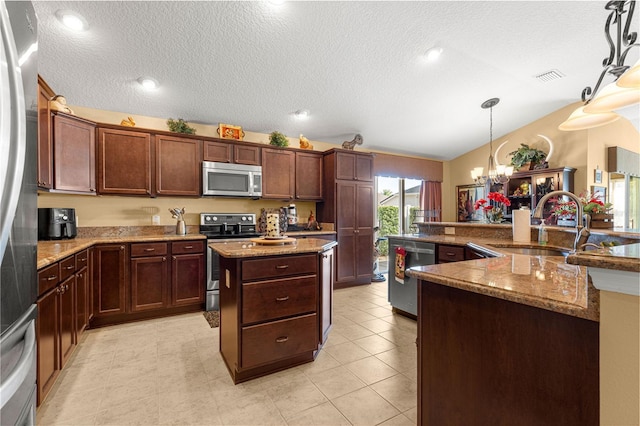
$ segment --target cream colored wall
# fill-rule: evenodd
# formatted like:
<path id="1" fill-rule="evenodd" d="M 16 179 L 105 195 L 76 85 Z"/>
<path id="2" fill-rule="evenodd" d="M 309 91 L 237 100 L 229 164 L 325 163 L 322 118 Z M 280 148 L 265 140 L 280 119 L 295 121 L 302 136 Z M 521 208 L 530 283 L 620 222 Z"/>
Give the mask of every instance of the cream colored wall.
<path id="1" fill-rule="evenodd" d="M 593 129 L 569 132 L 559 131 L 558 127 L 581 103 L 577 102 L 571 104 L 497 139 L 493 143 L 494 152 L 503 142 L 509 141 L 500 151 L 496 160 L 501 164 L 508 164 L 510 160 L 508 153 L 518 148 L 523 143 L 548 152 L 550 146 L 537 134 L 542 134 L 552 140 L 554 150 L 549 161 L 549 168 L 566 167 L 576 168 L 574 179 L 574 192 L 579 193 L 590 188 L 594 183 L 594 170 L 598 164 L 601 170 L 606 170 L 606 151 L 608 146 L 621 146 L 638 153 L 640 146 L 640 136 L 637 130 L 627 119 L 623 118 L 613 123 Z M 456 186 L 471 184 L 470 170 L 474 167 L 483 166 L 486 172 L 489 153 L 489 143 L 454 159 L 445 164 L 444 180 L 449 183 L 446 194 L 443 186 L 443 221 L 456 221 Z M 603 183 L 598 185 L 606 186 L 607 176 L 604 172 Z"/>
<path id="2" fill-rule="evenodd" d="M 240 198 L 200 198 L 166 197 L 151 198 L 137 197 L 105 196 L 90 196 L 44 193 L 38 193 L 38 207 L 68 207 L 75 208 L 79 226 L 83 227 L 106 226 L 139 226 L 152 225 L 152 215 L 160 215 L 160 225 L 172 225 L 176 223 L 167 209 L 175 207 L 186 208 L 185 221 L 187 225 L 198 225 L 200 212 L 241 213 L 260 213 L 261 208 L 278 208 L 290 204 L 284 201 L 264 200 L 256 200 Z M 315 202 L 295 202 L 300 222 L 306 224 L 310 211 L 315 212 Z"/>
<path id="3" fill-rule="evenodd" d="M 640 297 L 606 291 L 600 291 L 600 396 L 601 402 L 600 425 L 640 425 Z"/>

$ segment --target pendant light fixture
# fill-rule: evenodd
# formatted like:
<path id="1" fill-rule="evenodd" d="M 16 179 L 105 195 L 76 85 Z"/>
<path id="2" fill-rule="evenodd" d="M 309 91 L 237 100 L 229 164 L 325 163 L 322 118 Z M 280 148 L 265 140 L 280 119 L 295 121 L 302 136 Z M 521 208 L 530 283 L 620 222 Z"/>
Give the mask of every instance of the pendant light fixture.
<path id="1" fill-rule="evenodd" d="M 496 184 L 501 183 L 506 183 L 511 175 L 513 174 L 513 167 L 511 166 L 498 165 L 497 168 L 493 155 L 492 143 L 493 139 L 492 131 L 493 123 L 493 117 L 492 113 L 493 107 L 499 103 L 499 98 L 491 98 L 481 104 L 482 109 L 490 109 L 490 137 L 489 142 L 490 154 L 488 160 L 488 170 L 487 175 L 483 175 L 484 167 L 476 167 L 470 171 L 473 180 L 477 183 L 483 185 L 488 182 Z"/>
<path id="2" fill-rule="evenodd" d="M 605 9 L 611 11 L 605 23 L 605 36 L 610 47 L 609 56 L 602 62 L 604 67 L 593 90 L 589 85 L 582 91 L 581 99 L 585 104 L 577 109 L 559 126 L 560 130 L 568 131 L 588 129 L 610 123 L 621 117 L 612 111 L 639 103 L 640 103 L 640 60 L 632 67 L 625 65 L 626 58 L 631 48 L 640 46 L 637 42 L 637 32 L 629 32 L 635 10 L 635 0 L 610 1 L 606 4 Z M 615 82 L 611 83 L 599 90 L 607 73 L 614 77 Z M 612 38 L 612 29 L 616 30 Z"/>

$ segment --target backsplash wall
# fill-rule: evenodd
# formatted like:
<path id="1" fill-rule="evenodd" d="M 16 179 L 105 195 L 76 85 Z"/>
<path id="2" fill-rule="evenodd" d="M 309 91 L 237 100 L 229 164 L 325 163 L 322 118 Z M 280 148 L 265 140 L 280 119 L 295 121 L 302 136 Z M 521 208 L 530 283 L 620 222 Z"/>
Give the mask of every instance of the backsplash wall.
<path id="1" fill-rule="evenodd" d="M 116 226 L 152 226 L 152 216 L 157 214 L 160 218 L 160 225 L 174 225 L 176 222 L 167 209 L 174 207 L 186 208 L 185 221 L 187 225 L 198 225 L 200 212 L 241 213 L 254 213 L 259 216 L 261 208 L 276 208 L 289 205 L 289 202 L 274 200 L 254 200 L 247 198 L 223 198 L 217 197 L 207 198 L 162 197 L 152 198 L 111 196 L 90 196 L 50 193 L 40 192 L 38 196 L 38 207 L 60 207 L 75 208 L 79 227 Z M 299 223 L 306 224 L 310 211 L 316 214 L 316 207 L 314 202 L 295 202 L 299 217 Z"/>

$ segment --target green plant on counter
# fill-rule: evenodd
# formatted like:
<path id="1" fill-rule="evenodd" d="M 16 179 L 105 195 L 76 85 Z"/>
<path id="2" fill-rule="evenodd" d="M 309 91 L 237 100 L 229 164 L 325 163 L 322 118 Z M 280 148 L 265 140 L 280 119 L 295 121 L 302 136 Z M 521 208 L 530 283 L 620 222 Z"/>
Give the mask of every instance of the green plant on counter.
<path id="1" fill-rule="evenodd" d="M 510 164 L 515 168 L 518 169 L 522 168 L 524 164 L 530 163 L 533 165 L 542 163 L 545 159 L 547 157 L 547 153 L 538 149 L 529 147 L 527 144 L 521 144 L 518 149 L 509 153 L 512 156 Z"/>
<path id="2" fill-rule="evenodd" d="M 288 141 L 287 137 L 283 134 L 277 131 L 273 131 L 270 135 L 269 138 L 270 144 L 276 146 L 280 147 L 284 147 L 288 146 Z"/>
<path id="3" fill-rule="evenodd" d="M 170 131 L 173 132 L 187 134 L 195 134 L 196 130 L 188 125 L 181 117 L 176 120 L 170 118 L 166 121 Z"/>

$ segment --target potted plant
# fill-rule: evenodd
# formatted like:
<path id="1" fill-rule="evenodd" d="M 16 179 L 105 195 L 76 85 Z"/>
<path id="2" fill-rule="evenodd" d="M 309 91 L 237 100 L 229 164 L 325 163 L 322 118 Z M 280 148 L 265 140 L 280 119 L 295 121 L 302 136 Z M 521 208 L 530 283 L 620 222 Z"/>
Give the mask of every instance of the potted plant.
<path id="1" fill-rule="evenodd" d="M 269 138 L 270 144 L 276 146 L 280 147 L 284 147 L 288 146 L 288 141 L 287 137 L 283 134 L 277 131 L 273 131 L 270 135 Z"/>
<path id="2" fill-rule="evenodd" d="M 195 134 L 195 129 L 191 127 L 181 118 L 179 118 L 176 120 L 170 118 L 166 121 L 170 131 L 178 133 L 191 134 Z"/>
<path id="3" fill-rule="evenodd" d="M 546 157 L 547 157 L 547 153 L 538 149 L 530 147 L 526 144 L 520 144 L 520 147 L 516 150 L 509 153 L 512 156 L 510 164 L 517 169 L 521 169 L 524 165 L 528 163 L 530 164 L 529 169 L 531 170 L 537 164 L 543 163 Z"/>

